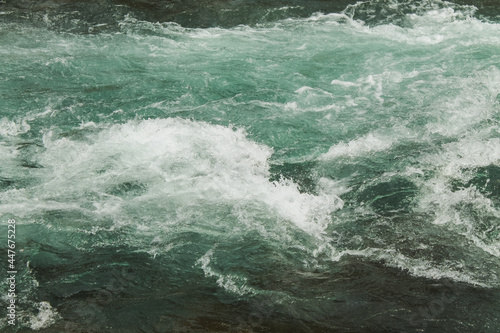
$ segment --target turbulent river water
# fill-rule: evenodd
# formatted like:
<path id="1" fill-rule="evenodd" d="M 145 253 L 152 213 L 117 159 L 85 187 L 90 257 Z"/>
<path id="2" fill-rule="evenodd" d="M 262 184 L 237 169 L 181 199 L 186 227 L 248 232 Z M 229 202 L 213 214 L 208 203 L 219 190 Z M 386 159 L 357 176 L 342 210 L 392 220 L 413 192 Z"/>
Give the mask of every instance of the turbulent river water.
<path id="1" fill-rule="evenodd" d="M 239 21 L 229 14 L 245 2 L 218 11 L 211 27 L 207 15 L 199 22 L 150 20 L 130 5 L 106 4 L 93 21 L 61 5 L 44 9 L 4 8 L 0 13 L 0 185 L 2 305 L 1 332 L 500 332 L 500 19 L 492 8 L 491 16 L 482 4 L 433 0 L 379 0 L 346 3 L 337 11 L 309 13 L 307 0 L 286 6 L 246 7 Z M 16 322 L 9 325 L 6 308 L 8 304 L 7 220 L 16 220 Z"/>

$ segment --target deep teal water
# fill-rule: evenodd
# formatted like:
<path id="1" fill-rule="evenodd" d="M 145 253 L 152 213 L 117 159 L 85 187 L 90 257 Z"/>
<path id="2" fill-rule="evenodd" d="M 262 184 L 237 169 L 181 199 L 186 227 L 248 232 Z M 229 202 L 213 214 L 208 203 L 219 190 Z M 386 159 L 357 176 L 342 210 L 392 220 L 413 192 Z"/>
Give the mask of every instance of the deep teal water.
<path id="1" fill-rule="evenodd" d="M 1 316 L 2 331 L 77 332 L 499 332 L 500 326 L 500 27 L 497 17 L 477 10 L 476 6 L 438 1 L 373 1 L 347 5 L 339 12 L 299 15 L 308 4 L 255 11 L 248 25 L 206 27 L 206 16 L 199 28 L 139 18 L 123 8 L 108 17 L 109 23 L 89 23 L 62 9 L 25 18 L 15 10 L 0 13 L 0 212 L 6 241 L 8 219 L 16 219 L 18 318 L 14 328 Z M 0 265 L 2 277 L 7 275 L 7 246 L 0 248 L 5 264 Z M 2 300 L 6 302 L 7 284 L 2 284 Z"/>

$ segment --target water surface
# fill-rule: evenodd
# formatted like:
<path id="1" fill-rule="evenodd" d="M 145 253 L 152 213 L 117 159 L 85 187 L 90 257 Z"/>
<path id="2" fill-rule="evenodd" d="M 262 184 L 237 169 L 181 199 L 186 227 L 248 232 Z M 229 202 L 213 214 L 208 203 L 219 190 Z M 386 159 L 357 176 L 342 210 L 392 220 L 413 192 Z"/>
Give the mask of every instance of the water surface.
<path id="1" fill-rule="evenodd" d="M 4 4 L 0 24 L 0 211 L 4 233 L 9 217 L 17 220 L 18 325 L 10 328 L 3 315 L 0 324 L 6 332 L 342 332 L 496 332 L 500 331 L 500 28 L 497 5 L 488 2 L 375 0 L 341 3 L 300 2 L 281 4 L 210 3 L 205 18 L 186 11 L 163 21 L 149 12 L 153 2 L 94 3 L 82 9 L 75 3 L 36 7 L 26 2 Z"/>

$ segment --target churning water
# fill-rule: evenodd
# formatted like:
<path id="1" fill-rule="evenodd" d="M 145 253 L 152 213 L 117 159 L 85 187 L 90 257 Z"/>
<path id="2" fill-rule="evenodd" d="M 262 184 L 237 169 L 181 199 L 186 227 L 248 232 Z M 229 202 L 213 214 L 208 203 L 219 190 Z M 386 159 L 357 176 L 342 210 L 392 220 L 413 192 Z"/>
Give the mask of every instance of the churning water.
<path id="1" fill-rule="evenodd" d="M 107 23 L 89 23 L 61 10 L 30 19 L 13 10 L 0 12 L 0 213 L 2 217 L 2 280 L 7 274 L 7 219 L 16 219 L 18 317 L 14 328 L 2 314 L 2 331 L 77 332 L 499 332 L 500 326 L 500 22 L 495 15 L 478 15 L 474 6 L 436 0 L 372 0 L 345 6 L 340 12 L 294 15 L 308 4 L 262 10 L 261 19 L 242 25 L 197 28 L 170 22 L 159 23 L 116 11 Z M 4 302 L 8 286 L 1 284 Z"/>

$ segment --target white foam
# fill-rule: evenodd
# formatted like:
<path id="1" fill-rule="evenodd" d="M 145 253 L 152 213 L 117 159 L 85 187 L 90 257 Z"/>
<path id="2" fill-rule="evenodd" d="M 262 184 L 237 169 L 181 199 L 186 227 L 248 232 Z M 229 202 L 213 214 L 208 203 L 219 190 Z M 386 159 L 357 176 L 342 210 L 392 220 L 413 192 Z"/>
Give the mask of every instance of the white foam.
<path id="1" fill-rule="evenodd" d="M 442 264 L 437 264 L 428 260 L 420 258 L 411 258 L 391 250 L 385 250 L 378 252 L 375 256 L 376 258 L 384 261 L 389 266 L 398 268 L 406 271 L 413 276 L 423 277 L 436 280 L 446 278 L 474 285 L 485 287 L 490 287 L 492 286 L 476 278 L 473 274 L 469 274 L 461 271 L 460 263 L 454 264 L 449 263 L 448 265 Z"/>
<path id="2" fill-rule="evenodd" d="M 322 177 L 318 180 L 317 189 L 320 193 L 327 193 L 332 194 L 339 197 L 344 194 L 350 191 L 352 189 L 347 186 L 348 181 L 346 179 L 338 180 L 333 180 L 328 178 Z"/>
<path id="3" fill-rule="evenodd" d="M 297 99 L 295 101 L 289 102 L 284 105 L 284 109 L 288 111 L 311 112 L 322 112 L 332 110 L 338 111 L 340 109 L 339 106 L 333 103 L 334 97 L 332 93 L 328 91 L 324 90 L 320 88 L 314 88 L 307 86 L 303 86 L 295 91 L 296 97 Z"/>
<path id="4" fill-rule="evenodd" d="M 450 263 L 446 264 L 440 264 L 421 258 L 413 258 L 406 256 L 399 252 L 392 249 L 369 248 L 362 250 L 350 250 L 340 251 L 331 259 L 338 262 L 342 257 L 347 255 L 365 257 L 375 260 L 381 260 L 386 266 L 397 268 L 407 272 L 412 276 L 428 278 L 436 280 L 446 278 L 461 282 L 484 287 L 491 287 L 492 285 L 485 282 L 471 274 L 462 271 L 461 263 L 454 264 Z"/>
<path id="5" fill-rule="evenodd" d="M 421 185 L 421 196 L 415 211 L 433 215 L 433 223 L 458 233 L 484 251 L 498 257 L 500 253 L 498 250 L 500 243 L 498 236 L 491 238 L 490 233 L 497 227 L 493 221 L 500 221 L 500 211 L 492 200 L 483 194 L 474 185 L 457 188 L 451 187 L 451 181 L 457 181 L 465 185 L 473 177 L 477 168 L 500 164 L 500 140 L 497 138 L 483 139 L 481 133 L 473 132 L 470 135 L 458 141 L 443 145 L 441 151 L 437 154 L 428 154 L 421 157 L 422 165 L 435 169 L 435 176 L 429 179 L 416 181 Z"/>
<path id="6" fill-rule="evenodd" d="M 1 119 L 0 120 L 0 135 L 5 137 L 16 136 L 20 134 L 28 132 L 30 130 L 30 126 L 25 119 L 21 119 L 23 120 L 17 122 L 11 121 L 5 117 Z"/>
<path id="7" fill-rule="evenodd" d="M 225 275 L 220 273 L 213 269 L 210 265 L 213 254 L 215 247 L 211 249 L 197 261 L 195 265 L 199 265 L 204 272 L 206 277 L 215 277 L 218 279 L 216 281 L 219 286 L 220 287 L 227 291 L 241 296 L 249 294 L 255 294 L 257 290 L 247 285 L 247 281 L 246 278 L 234 275 L 228 274 Z"/>
<path id="8" fill-rule="evenodd" d="M 360 85 L 359 83 L 355 83 L 347 81 L 337 80 L 339 79 L 335 79 L 331 81 L 332 86 L 333 85 L 338 85 L 346 87 L 359 87 Z"/>
<path id="9" fill-rule="evenodd" d="M 379 16 L 380 20 L 379 24 L 373 27 L 368 27 L 365 22 L 359 21 L 358 26 L 350 25 L 360 32 L 378 38 L 387 39 L 412 45 L 436 45 L 449 42 L 465 45 L 476 45 L 484 43 L 498 44 L 500 37 L 498 24 L 487 23 L 473 17 L 477 8 L 473 6 L 459 5 L 449 2 L 437 0 L 414 2 L 384 1 L 361 1 L 353 5 L 349 5 L 344 11 L 349 17 L 364 16 L 370 17 Z M 401 15 L 404 11 L 411 12 L 411 14 Z M 398 25 L 404 21 L 404 28 Z"/>
<path id="10" fill-rule="evenodd" d="M 391 148 L 394 141 L 389 137 L 370 132 L 366 135 L 348 142 L 346 143 L 342 142 L 331 147 L 328 152 L 325 153 L 318 158 L 321 160 L 330 160 L 342 157 L 357 157 L 369 153 L 383 151 Z"/>
<path id="11" fill-rule="evenodd" d="M 315 195 L 300 192 L 295 184 L 288 180 L 269 182 L 269 169 L 268 160 L 273 152 L 269 147 L 247 140 L 245 130 L 178 119 L 157 119 L 138 122 L 132 121 L 122 125 L 115 125 L 96 133 L 88 133 L 85 141 L 75 140 L 67 137 L 59 138 L 52 132 L 46 133 L 43 140 L 46 150 L 37 161 L 45 167 L 39 170 L 42 183 L 23 191 L 11 191 L 4 193 L 5 202 L 0 208 L 22 216 L 53 209 L 69 209 L 104 218 L 111 218 L 118 224 L 136 223 L 134 216 L 145 209 L 144 205 L 163 202 L 185 208 L 197 203 L 204 206 L 221 204 L 236 205 L 248 215 L 250 206 L 259 205 L 277 218 L 292 222 L 297 228 L 320 239 L 330 221 L 330 213 L 343 206 L 342 200 L 330 193 Z M 118 188 L 124 184 L 139 184 L 143 190 L 128 197 L 112 194 L 109 189 Z"/>
<path id="12" fill-rule="evenodd" d="M 407 79 L 413 78 L 419 74 L 419 72 L 415 70 L 408 72 L 402 72 L 394 70 L 386 70 L 381 73 L 373 74 L 360 77 L 353 82 L 339 79 L 335 79 L 331 81 L 331 85 L 339 86 L 349 90 L 352 94 L 352 88 L 357 88 L 355 91 L 360 94 L 360 98 L 371 98 L 380 104 L 384 103 L 383 93 L 384 95 L 384 85 L 388 84 L 392 85 L 400 83 Z M 353 102 L 351 106 L 355 106 L 357 104 Z"/>
<path id="13" fill-rule="evenodd" d="M 56 322 L 56 321 L 60 316 L 55 309 L 52 308 L 49 302 L 42 301 L 38 303 L 38 312 L 36 316 L 30 317 L 30 328 L 34 330 L 39 330 L 43 328 L 47 328 Z"/>
<path id="14" fill-rule="evenodd" d="M 465 78 L 455 77 L 451 79 L 438 76 L 436 78 L 437 83 L 441 85 L 447 85 L 451 91 L 456 91 L 459 93 L 452 93 L 450 97 L 443 97 L 433 103 L 432 108 L 432 113 L 437 118 L 435 122 L 430 122 L 425 126 L 429 133 L 437 133 L 448 136 L 460 136 L 464 131 L 477 125 L 483 121 L 492 117 L 498 112 L 497 102 L 496 98 L 500 93 L 500 70 L 495 66 L 491 66 Z"/>
<path id="15" fill-rule="evenodd" d="M 494 138 L 483 140 L 479 138 L 466 138 L 456 142 L 448 144 L 443 146 L 444 152 L 440 157 L 444 160 L 445 164 L 443 169 L 443 175 L 446 176 L 455 177 L 461 174 L 461 169 L 466 168 L 486 166 L 493 164 L 498 164 L 500 161 L 500 139 Z"/>

